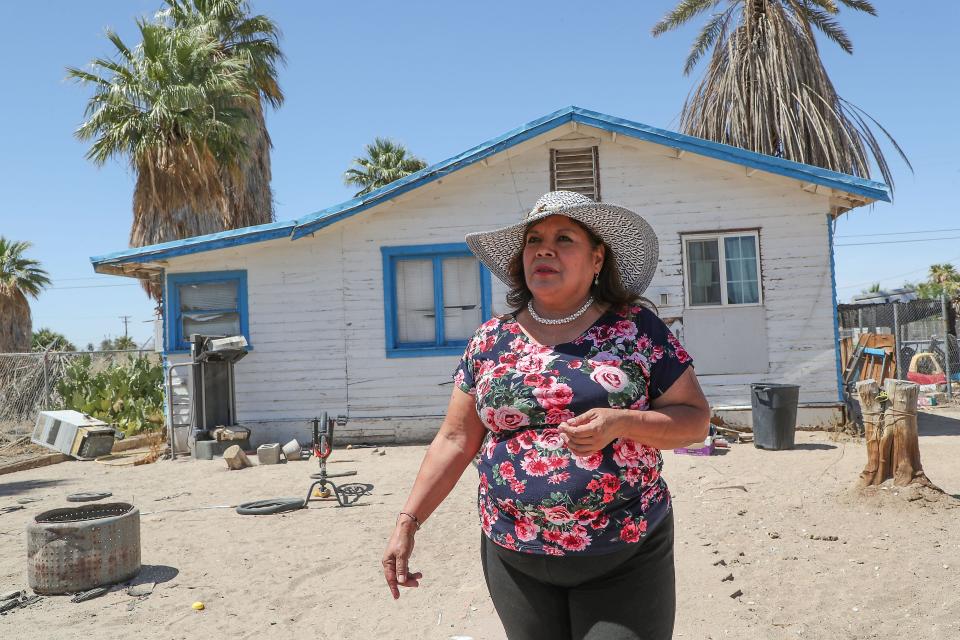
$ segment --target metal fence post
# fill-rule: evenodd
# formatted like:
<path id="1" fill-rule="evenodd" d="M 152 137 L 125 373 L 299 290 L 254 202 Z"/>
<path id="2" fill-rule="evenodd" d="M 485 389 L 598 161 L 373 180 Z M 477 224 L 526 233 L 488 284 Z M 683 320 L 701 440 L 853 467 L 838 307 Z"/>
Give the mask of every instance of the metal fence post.
<path id="1" fill-rule="evenodd" d="M 48 356 L 48 352 L 44 351 L 42 360 L 44 388 L 43 405 L 40 409 L 48 408 L 50 394 L 48 369 L 47 364 Z"/>
<path id="2" fill-rule="evenodd" d="M 901 357 L 901 335 L 899 317 L 899 302 L 894 302 L 893 307 L 894 336 L 895 338 L 895 355 L 894 359 L 895 367 L 895 374 L 898 379 L 905 379 L 907 378 L 903 375 Z"/>
<path id="3" fill-rule="evenodd" d="M 947 296 L 942 293 L 940 297 L 941 305 L 941 309 L 943 333 L 943 341 L 944 363 L 946 378 L 947 395 L 948 400 L 952 400 L 951 362 L 950 361 L 950 345 L 948 331 L 948 321 L 949 323 L 947 304 Z"/>

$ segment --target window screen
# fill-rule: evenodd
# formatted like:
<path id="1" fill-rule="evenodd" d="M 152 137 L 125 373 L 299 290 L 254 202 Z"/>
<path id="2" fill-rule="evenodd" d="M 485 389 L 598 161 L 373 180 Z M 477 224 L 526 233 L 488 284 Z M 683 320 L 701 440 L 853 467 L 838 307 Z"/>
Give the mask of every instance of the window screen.
<path id="1" fill-rule="evenodd" d="M 442 260 L 445 341 L 450 342 L 465 340 L 471 337 L 481 322 L 481 296 L 479 262 L 473 257 L 451 257 Z"/>
<path id="2" fill-rule="evenodd" d="M 432 259 L 403 259 L 396 262 L 397 322 L 399 343 L 434 343 L 436 339 L 435 322 L 433 263 Z"/>
<path id="3" fill-rule="evenodd" d="M 717 240 L 698 240 L 696 241 L 689 241 L 687 245 L 689 254 L 688 262 L 690 271 L 689 277 L 691 305 L 712 305 L 721 304 L 721 299 L 719 249 Z"/>
<path id="4" fill-rule="evenodd" d="M 238 308 L 239 300 L 239 283 L 235 280 L 216 282 L 203 282 L 178 285 L 183 339 L 188 341 L 191 334 L 214 335 L 241 335 L 240 313 Z"/>

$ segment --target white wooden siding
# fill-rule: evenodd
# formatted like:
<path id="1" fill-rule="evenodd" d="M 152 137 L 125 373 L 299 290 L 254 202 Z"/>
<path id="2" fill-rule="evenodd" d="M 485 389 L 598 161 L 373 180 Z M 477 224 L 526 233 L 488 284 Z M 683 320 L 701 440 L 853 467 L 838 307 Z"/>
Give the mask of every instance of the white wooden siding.
<path id="1" fill-rule="evenodd" d="M 305 439 L 307 420 L 320 412 L 349 413 L 350 423 L 340 433 L 385 439 L 427 437 L 437 430 L 453 387 L 448 383 L 459 357 L 385 358 L 381 247 L 462 242 L 466 232 L 515 223 L 549 187 L 549 141 L 559 137 L 570 138 L 572 129 L 560 129 L 416 190 L 297 241 L 284 239 L 171 259 L 167 273 L 246 268 L 252 352 L 236 366 L 238 414 L 243 422 L 262 426 L 259 441 L 295 435 Z M 601 139 L 599 151 L 604 200 L 636 210 L 650 221 L 661 241 L 661 263 L 647 297 L 659 304 L 661 294 L 668 294 L 668 303 L 660 306 L 660 316 L 683 318 L 682 233 L 760 228 L 761 272 L 769 347 L 769 368 L 764 375 L 702 375 L 701 384 L 713 404 L 748 404 L 750 381 L 799 382 L 802 402 L 836 401 L 837 395 L 827 220 L 830 196 L 805 193 L 798 182 L 759 172 L 748 178 L 742 167 L 686 154 L 678 160 L 671 149 L 620 137 L 613 143 L 609 134 L 580 126 L 581 135 Z M 493 312 L 503 313 L 506 287 L 493 279 Z"/>

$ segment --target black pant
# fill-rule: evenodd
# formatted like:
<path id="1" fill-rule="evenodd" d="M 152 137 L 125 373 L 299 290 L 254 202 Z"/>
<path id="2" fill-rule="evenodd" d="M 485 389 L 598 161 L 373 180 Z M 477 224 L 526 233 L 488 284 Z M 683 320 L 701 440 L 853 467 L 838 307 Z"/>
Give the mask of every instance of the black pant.
<path id="1" fill-rule="evenodd" d="M 510 640 L 663 640 L 672 638 L 676 603 L 673 547 L 674 537 L 672 508 L 661 522 L 640 542 L 621 551 L 603 555 L 556 557 L 515 552 L 498 546 L 482 535 L 481 555 L 486 582 L 493 602 Z"/>

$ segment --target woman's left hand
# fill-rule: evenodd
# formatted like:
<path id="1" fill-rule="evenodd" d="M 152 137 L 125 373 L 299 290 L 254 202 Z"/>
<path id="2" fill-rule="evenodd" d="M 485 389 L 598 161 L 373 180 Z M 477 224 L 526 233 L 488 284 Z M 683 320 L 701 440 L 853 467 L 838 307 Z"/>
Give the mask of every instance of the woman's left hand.
<path id="1" fill-rule="evenodd" d="M 588 456 L 601 449 L 620 436 L 619 427 L 626 413 L 624 410 L 605 408 L 594 408 L 561 423 L 558 427 L 562 437 L 567 441 L 568 448 L 576 455 L 582 457 Z"/>

